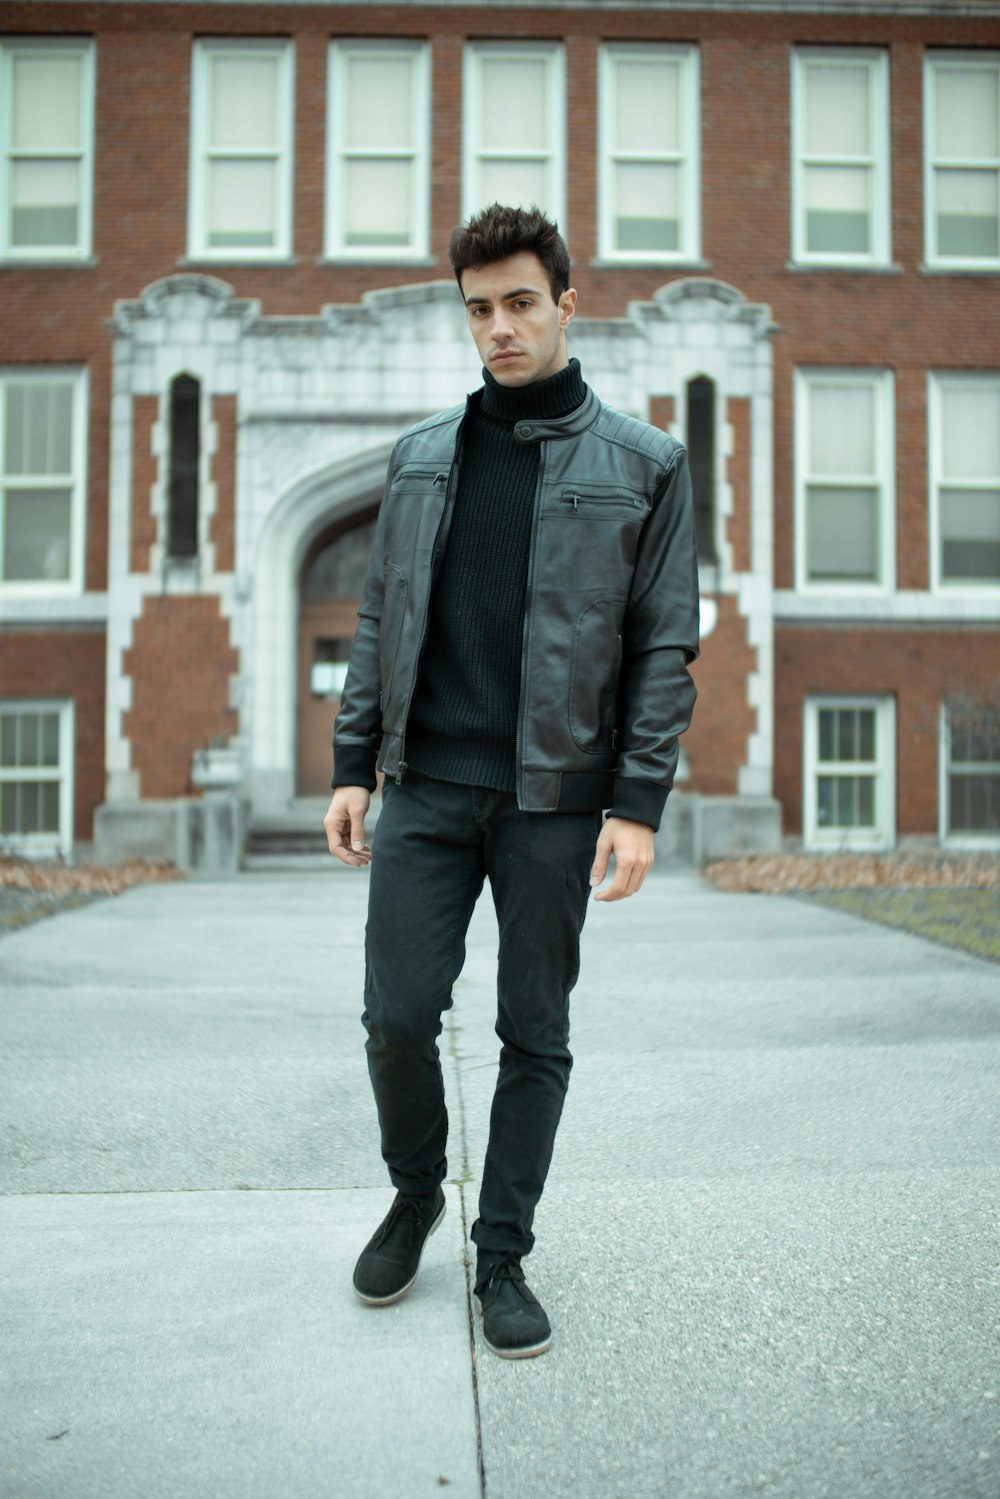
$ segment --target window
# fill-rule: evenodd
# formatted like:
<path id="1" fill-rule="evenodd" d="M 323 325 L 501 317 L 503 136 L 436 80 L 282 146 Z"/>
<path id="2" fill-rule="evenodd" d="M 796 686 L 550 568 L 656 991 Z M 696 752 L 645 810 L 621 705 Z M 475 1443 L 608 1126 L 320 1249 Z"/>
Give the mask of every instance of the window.
<path id="1" fill-rule="evenodd" d="M 948 54 L 928 57 L 925 76 L 925 139 L 927 143 L 926 218 L 926 255 L 931 264 L 995 268 L 1000 266 L 1000 55 Z"/>
<path id="2" fill-rule="evenodd" d="M 94 56 L 91 42 L 40 39 L 4 42 L 0 47 L 0 98 L 4 102 L 0 120 L 0 147 L 3 155 L 1 252 L 4 259 L 81 259 L 91 253 Z"/>
<path id="3" fill-rule="evenodd" d="M 183 373 L 172 382 L 170 393 L 170 456 L 168 554 L 174 558 L 192 558 L 198 553 L 199 484 L 200 478 L 200 390 L 199 381 Z"/>
<path id="4" fill-rule="evenodd" d="M 493 202 L 526 207 L 537 206 L 561 224 L 563 220 L 565 171 L 563 54 L 561 48 L 547 44 L 509 44 L 491 43 L 472 46 L 466 52 L 463 196 L 465 219 Z"/>
<path id="5" fill-rule="evenodd" d="M 56 370 L 19 370 L 0 370 L 0 584 L 6 592 L 82 592 L 83 582 L 84 446 L 84 381 L 82 375 Z"/>
<path id="6" fill-rule="evenodd" d="M 427 255 L 428 251 L 429 126 L 428 51 L 427 46 L 396 43 L 348 42 L 331 45 L 328 108 L 327 254 L 331 257 L 373 260 Z"/>
<path id="7" fill-rule="evenodd" d="M 189 230 L 189 255 L 231 261 L 283 258 L 291 254 L 293 54 L 290 42 L 203 42 L 195 44 L 193 82 Z"/>
<path id="8" fill-rule="evenodd" d="M 793 257 L 795 261 L 863 265 L 888 263 L 890 256 L 890 194 L 888 112 L 888 70 L 886 54 L 848 50 L 823 52 L 800 50 L 793 56 Z"/>
<path id="9" fill-rule="evenodd" d="M 715 388 L 711 380 L 703 376 L 690 381 L 687 386 L 687 421 L 686 442 L 693 493 L 697 552 L 700 562 L 713 563 L 717 560 L 715 538 Z"/>
<path id="10" fill-rule="evenodd" d="M 933 576 L 935 585 L 995 587 L 1000 583 L 1000 375 L 932 375 L 930 385 L 930 443 Z"/>
<path id="11" fill-rule="evenodd" d="M 894 586 L 893 531 L 893 386 L 889 372 L 815 370 L 798 372 L 796 383 L 796 558 L 798 587 L 830 590 L 890 588 Z"/>
<path id="12" fill-rule="evenodd" d="M 1000 838 L 1000 707 L 968 702 L 944 706 L 942 717 L 944 782 L 942 800 L 942 837 L 947 840 L 972 842 L 985 839 L 995 842 Z"/>
<path id="13" fill-rule="evenodd" d="M 806 700 L 803 839 L 809 848 L 869 849 L 890 847 L 895 841 L 894 740 L 894 702 L 888 698 L 855 699 L 823 697 Z"/>
<path id="14" fill-rule="evenodd" d="M 72 784 L 73 704 L 64 702 L 0 702 L 0 848 L 12 852 L 68 852 L 72 843 Z"/>
<path id="15" fill-rule="evenodd" d="M 700 256 L 699 197 L 698 53 L 694 48 L 642 47 L 605 47 L 601 57 L 600 144 L 600 212 L 599 253 L 603 259 L 655 261 L 692 260 Z"/>

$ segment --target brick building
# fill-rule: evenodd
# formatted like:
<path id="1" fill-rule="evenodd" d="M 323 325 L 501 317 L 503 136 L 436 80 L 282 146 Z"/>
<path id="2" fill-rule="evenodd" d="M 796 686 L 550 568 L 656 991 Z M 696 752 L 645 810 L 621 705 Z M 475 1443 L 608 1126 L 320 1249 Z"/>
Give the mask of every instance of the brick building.
<path id="1" fill-rule="evenodd" d="M 570 345 L 599 394 L 688 442 L 697 494 L 704 634 L 697 717 L 685 741 L 683 794 L 671 800 L 700 853 L 766 845 L 779 831 L 812 847 L 886 848 L 905 836 L 996 846 L 1000 839 L 1000 3 L 611 3 L 131 3 L 37 0 L 0 6 L 0 399 L 0 838 L 7 847 L 69 850 L 114 826 L 115 847 L 169 853 L 203 783 L 238 779 L 257 818 L 279 818 L 328 786 L 330 730 L 387 456 L 398 431 L 478 384 L 478 366 L 444 252 L 450 227 L 488 200 L 537 201 L 557 217 L 569 242 L 580 306 Z"/>

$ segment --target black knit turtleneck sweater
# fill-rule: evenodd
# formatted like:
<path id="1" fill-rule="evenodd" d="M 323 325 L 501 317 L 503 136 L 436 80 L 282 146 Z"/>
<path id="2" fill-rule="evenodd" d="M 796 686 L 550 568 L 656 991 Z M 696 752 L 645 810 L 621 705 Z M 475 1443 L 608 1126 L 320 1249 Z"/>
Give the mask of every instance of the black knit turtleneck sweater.
<path id="1" fill-rule="evenodd" d="M 516 737 L 527 574 L 540 445 L 518 441 L 513 430 L 519 420 L 565 416 L 582 404 L 587 392 L 576 359 L 560 372 L 540 382 L 521 387 L 504 387 L 486 370 L 483 399 L 466 420 L 455 508 L 445 553 L 432 595 L 424 653 L 406 735 L 405 759 L 410 767 L 434 778 L 510 792 L 515 790 Z"/>

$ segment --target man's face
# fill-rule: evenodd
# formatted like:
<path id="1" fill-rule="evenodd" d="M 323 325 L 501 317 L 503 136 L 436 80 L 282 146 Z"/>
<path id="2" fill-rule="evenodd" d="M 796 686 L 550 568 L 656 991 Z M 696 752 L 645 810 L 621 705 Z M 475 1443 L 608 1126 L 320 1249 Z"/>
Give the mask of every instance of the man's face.
<path id="1" fill-rule="evenodd" d="M 577 293 L 571 289 L 564 292 L 556 304 L 552 296 L 547 273 L 536 254 L 525 251 L 489 265 L 464 270 L 461 287 L 466 304 L 469 325 L 484 365 L 501 385 L 518 387 L 542 380 L 564 368 L 568 362 L 565 331 L 574 314 Z"/>

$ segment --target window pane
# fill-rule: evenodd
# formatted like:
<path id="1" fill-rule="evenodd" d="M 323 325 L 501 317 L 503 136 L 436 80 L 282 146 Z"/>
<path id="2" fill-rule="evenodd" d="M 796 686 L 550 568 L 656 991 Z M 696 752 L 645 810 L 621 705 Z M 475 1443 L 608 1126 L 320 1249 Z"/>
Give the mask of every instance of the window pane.
<path id="1" fill-rule="evenodd" d="M 407 161 L 370 160 L 345 162 L 345 220 L 344 241 L 346 245 L 375 247 L 408 245 L 411 240 L 411 163 Z"/>
<path id="2" fill-rule="evenodd" d="M 4 782 L 0 788 L 0 832 L 8 836 L 18 831 L 18 787 L 16 783 Z"/>
<path id="3" fill-rule="evenodd" d="M 11 244 L 16 247 L 73 247 L 77 244 L 79 231 L 80 166 L 76 161 L 21 159 L 11 162 L 11 217 L 10 228 Z"/>
<path id="4" fill-rule="evenodd" d="M 874 581 L 878 579 L 879 563 L 877 490 L 870 489 L 824 488 L 811 485 L 807 491 L 807 575 L 815 581 Z"/>
<path id="5" fill-rule="evenodd" d="M 806 100 L 805 147 L 807 152 L 830 155 L 864 155 L 869 152 L 871 139 L 869 69 L 863 65 L 852 67 L 814 63 L 806 67 Z"/>
<path id="6" fill-rule="evenodd" d="M 17 765 L 17 716 L 13 713 L 4 713 L 0 718 L 0 766 L 8 769 Z"/>
<path id="7" fill-rule="evenodd" d="M 39 784 L 38 813 L 38 832 L 50 834 L 59 834 L 59 817 L 60 787 L 58 782 L 46 781 Z"/>
<path id="8" fill-rule="evenodd" d="M 996 257 L 1000 252 L 1000 215 L 998 211 L 998 181 L 1000 177 L 996 170 L 974 170 L 940 169 L 935 174 L 937 194 L 937 248 L 940 255 L 979 257 Z"/>
<path id="9" fill-rule="evenodd" d="M 837 759 L 842 762 L 853 762 L 858 758 L 857 749 L 857 712 L 852 709 L 843 709 L 838 711 L 837 740 Z"/>
<path id="10" fill-rule="evenodd" d="M 69 579 L 71 494 L 68 490 L 47 489 L 30 491 L 9 489 L 7 493 L 3 577 L 9 581 L 55 581 Z"/>
<path id="11" fill-rule="evenodd" d="M 251 161 L 213 161 L 208 168 L 209 228 L 208 243 L 214 247 L 272 247 L 276 244 L 275 207 L 276 166 L 273 162 Z"/>
<path id="12" fill-rule="evenodd" d="M 835 777 L 822 776 L 817 779 L 817 821 L 820 828 L 836 826 L 836 791 L 837 781 Z"/>
<path id="13" fill-rule="evenodd" d="M 43 713 L 40 718 L 39 764 L 46 767 L 59 767 L 59 715 L 55 713 Z"/>
<path id="14" fill-rule="evenodd" d="M 1000 832 L 1000 774 L 958 774 L 949 776 L 949 831 L 954 832 L 993 833 Z"/>
<path id="15" fill-rule="evenodd" d="M 19 745 L 18 764 L 23 767 L 35 768 L 39 765 L 40 714 L 25 712 L 19 716 Z"/>
<path id="16" fill-rule="evenodd" d="M 50 384 L 33 382 L 26 384 L 8 384 L 7 391 L 5 441 L 8 475 L 41 475 L 69 474 L 72 467 L 72 388 L 68 383 Z"/>
<path id="17" fill-rule="evenodd" d="M 869 828 L 875 826 L 875 778 L 870 776 L 855 777 L 856 793 L 856 826 Z"/>
<path id="18" fill-rule="evenodd" d="M 613 148 L 620 151 L 674 152 L 682 149 L 681 68 L 677 62 L 645 62 L 622 59 L 615 63 L 615 111 Z"/>
<path id="19" fill-rule="evenodd" d="M 1000 155 L 1000 106 L 998 102 L 998 71 L 993 68 L 948 68 L 935 69 L 935 107 L 936 155 L 961 159 L 991 158 Z"/>
<path id="20" fill-rule="evenodd" d="M 874 762 L 876 755 L 877 734 L 876 729 L 876 713 L 874 709 L 863 709 L 858 711 L 858 744 L 857 757 L 859 761 L 868 762 Z"/>
<path id="21" fill-rule="evenodd" d="M 870 173 L 867 168 L 811 166 L 805 169 L 806 241 L 809 252 L 867 253 L 870 248 L 870 214 L 869 207 Z"/>
<path id="22" fill-rule="evenodd" d="M 78 150 L 82 146 L 81 123 L 82 59 L 67 57 L 14 56 L 12 67 L 13 75 L 12 144 L 15 150 Z"/>
<path id="23" fill-rule="evenodd" d="M 536 204 L 544 210 L 548 200 L 548 168 L 545 162 L 488 160 L 481 163 L 479 208 L 494 202 L 524 207 Z"/>
<path id="24" fill-rule="evenodd" d="M 823 383 L 810 386 L 809 468 L 812 475 L 874 476 L 876 469 L 875 442 L 875 390 L 869 385 L 840 385 Z"/>
<path id="25" fill-rule="evenodd" d="M 830 762 L 834 757 L 836 713 L 831 709 L 820 709 L 819 714 L 819 758 L 821 762 Z"/>
<path id="26" fill-rule="evenodd" d="M 348 149 L 409 148 L 412 142 L 413 92 L 413 64 L 409 58 L 395 57 L 358 56 L 349 58 L 346 70 L 348 90 L 345 130 L 345 144 Z"/>
<path id="27" fill-rule="evenodd" d="M 210 64 L 209 145 L 214 148 L 237 148 L 276 147 L 278 143 L 277 97 L 278 93 L 278 59 L 271 57 L 215 57 Z"/>
<path id="28" fill-rule="evenodd" d="M 991 581 L 1000 580 L 1000 490 L 993 491 L 948 489 L 941 492 L 940 503 L 942 541 L 942 570 L 945 578 L 964 579 L 980 578 Z"/>
<path id="29" fill-rule="evenodd" d="M 1000 479 L 1000 388 L 943 385 L 941 389 L 941 429 L 943 474 L 948 478 Z"/>
<path id="30" fill-rule="evenodd" d="M 677 165 L 657 164 L 619 164 L 615 170 L 615 245 L 618 250 L 659 252 L 676 251 L 681 244 L 681 167 Z"/>
<path id="31" fill-rule="evenodd" d="M 479 141 L 483 149 L 515 153 L 522 150 L 547 150 L 549 144 L 546 138 L 547 94 L 547 64 L 543 59 L 516 58 L 484 58 L 482 62 Z"/>

